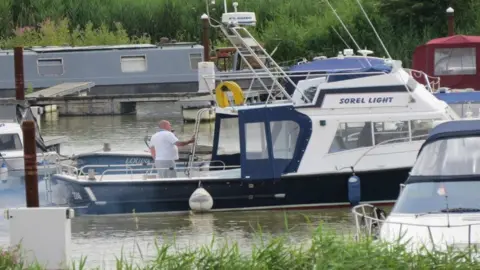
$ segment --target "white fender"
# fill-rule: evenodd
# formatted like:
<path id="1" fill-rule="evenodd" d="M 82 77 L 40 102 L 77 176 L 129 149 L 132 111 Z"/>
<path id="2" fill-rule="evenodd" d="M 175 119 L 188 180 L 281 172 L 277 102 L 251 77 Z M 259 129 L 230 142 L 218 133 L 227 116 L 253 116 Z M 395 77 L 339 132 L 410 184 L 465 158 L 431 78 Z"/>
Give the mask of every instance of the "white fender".
<path id="1" fill-rule="evenodd" d="M 205 189 L 200 187 L 195 190 L 192 194 L 189 199 L 189 205 L 192 211 L 197 212 L 205 212 L 211 210 L 213 206 L 213 199 L 211 195 Z"/>

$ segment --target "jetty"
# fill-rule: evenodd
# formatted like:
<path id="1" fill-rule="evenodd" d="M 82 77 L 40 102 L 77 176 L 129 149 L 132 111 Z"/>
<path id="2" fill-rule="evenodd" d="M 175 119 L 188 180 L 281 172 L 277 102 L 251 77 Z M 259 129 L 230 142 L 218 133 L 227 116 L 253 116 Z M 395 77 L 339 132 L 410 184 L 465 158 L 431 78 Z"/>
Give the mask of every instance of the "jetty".
<path id="1" fill-rule="evenodd" d="M 44 89 L 27 94 L 26 97 L 27 99 L 40 98 L 47 98 L 63 96 L 69 96 L 76 95 L 80 96 L 85 95 L 96 85 L 92 82 L 75 82 L 73 83 L 64 83 L 60 84 Z"/>
<path id="2" fill-rule="evenodd" d="M 76 116 L 99 115 L 113 115 L 136 114 L 136 104 L 142 102 L 175 102 L 183 99 L 195 97 L 211 95 L 208 93 L 188 92 L 186 93 L 156 93 L 134 94 L 99 95 L 89 96 L 80 96 L 63 95 L 43 97 L 27 98 L 28 102 L 33 106 L 42 106 L 57 105 L 58 109 L 57 110 L 60 116 Z"/>

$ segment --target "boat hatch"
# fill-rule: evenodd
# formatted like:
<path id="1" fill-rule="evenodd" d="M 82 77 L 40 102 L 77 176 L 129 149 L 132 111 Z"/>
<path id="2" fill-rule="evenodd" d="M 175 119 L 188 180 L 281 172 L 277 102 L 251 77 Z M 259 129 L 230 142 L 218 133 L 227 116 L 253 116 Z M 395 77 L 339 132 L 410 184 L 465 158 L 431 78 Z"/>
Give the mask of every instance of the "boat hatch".
<path id="1" fill-rule="evenodd" d="M 19 134 L 13 133 L 15 134 L 0 134 L 0 151 L 13 151 L 22 150 L 22 145 Z"/>
<path id="2" fill-rule="evenodd" d="M 220 160 L 227 165 L 241 165 L 241 177 L 247 179 L 278 179 L 282 174 L 296 172 L 310 137 L 312 124 L 309 117 L 296 111 L 292 106 L 277 106 L 268 108 L 264 107 L 251 109 L 239 110 L 238 117 L 229 115 L 217 114 L 212 161 Z M 238 134 L 232 134 L 230 126 L 235 124 L 239 127 Z M 228 149 L 220 149 L 222 140 L 229 140 Z"/>

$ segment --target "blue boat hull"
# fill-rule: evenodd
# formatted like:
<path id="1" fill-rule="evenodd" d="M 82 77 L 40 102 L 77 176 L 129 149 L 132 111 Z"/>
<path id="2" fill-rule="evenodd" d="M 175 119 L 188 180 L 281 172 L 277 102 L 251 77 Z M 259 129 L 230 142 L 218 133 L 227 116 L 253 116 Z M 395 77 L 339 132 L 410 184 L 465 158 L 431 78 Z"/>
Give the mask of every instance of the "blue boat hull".
<path id="1" fill-rule="evenodd" d="M 279 209 L 298 208 L 341 207 L 349 206 L 348 180 L 352 173 L 338 173 L 334 174 L 296 176 L 277 179 L 254 180 L 240 179 L 202 179 L 201 184 L 210 194 L 213 199 L 213 210 L 224 211 L 235 209 Z M 190 211 L 189 202 L 190 195 L 199 187 L 199 180 L 145 181 L 106 182 L 98 181 L 87 182 L 73 180 L 61 175 L 53 175 L 52 180 L 52 188 L 56 190 L 56 196 L 67 203 L 56 205 L 73 207 L 78 215 L 128 214 L 133 212 L 138 213 L 165 212 L 181 212 Z M 402 168 L 389 170 L 355 173 L 361 180 L 361 202 L 393 204 L 399 194 L 399 186 L 407 179 L 410 168 Z"/>

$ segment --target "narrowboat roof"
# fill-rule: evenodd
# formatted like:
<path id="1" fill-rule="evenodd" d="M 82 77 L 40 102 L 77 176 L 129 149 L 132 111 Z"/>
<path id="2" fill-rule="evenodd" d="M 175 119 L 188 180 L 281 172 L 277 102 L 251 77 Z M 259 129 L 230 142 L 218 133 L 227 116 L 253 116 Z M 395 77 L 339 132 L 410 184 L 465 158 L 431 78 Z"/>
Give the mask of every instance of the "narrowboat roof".
<path id="1" fill-rule="evenodd" d="M 167 43 L 158 45 L 152 44 L 136 44 L 114 45 L 90 46 L 42 46 L 37 46 L 29 48 L 25 48 L 25 52 L 42 53 L 72 52 L 85 51 L 94 51 L 117 50 L 125 50 L 158 49 L 173 49 L 198 48 L 203 48 L 203 46 L 196 43 L 190 42 L 179 42 L 177 43 Z M 0 54 L 4 53 L 6 54 L 13 53 L 13 50 L 0 50 Z"/>

